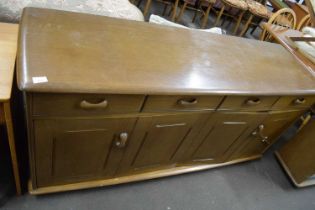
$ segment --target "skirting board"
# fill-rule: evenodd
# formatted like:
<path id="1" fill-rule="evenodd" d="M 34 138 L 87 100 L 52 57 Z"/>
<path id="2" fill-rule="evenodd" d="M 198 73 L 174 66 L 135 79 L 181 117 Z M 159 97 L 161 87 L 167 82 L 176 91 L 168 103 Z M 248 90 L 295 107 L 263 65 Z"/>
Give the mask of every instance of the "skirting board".
<path id="1" fill-rule="evenodd" d="M 261 158 L 261 155 L 257 155 L 249 157 L 237 159 L 232 161 L 227 162 L 218 164 L 204 164 L 189 166 L 181 166 L 173 168 L 159 170 L 138 174 L 125 176 L 102 180 L 89 181 L 70 184 L 45 187 L 41 187 L 33 190 L 32 185 L 30 180 L 28 184 L 29 193 L 33 195 L 37 195 L 44 194 L 68 191 L 83 189 L 99 187 L 126 183 L 152 179 L 169 176 L 177 175 L 187 173 L 204 170 L 219 167 L 225 166 L 247 161 L 256 159 Z"/>
<path id="2" fill-rule="evenodd" d="M 279 152 L 276 151 L 275 154 L 278 160 L 285 171 L 295 186 L 299 188 L 305 187 L 313 185 L 315 185 L 315 179 L 309 180 L 307 180 L 301 183 L 297 183 L 297 182 L 294 177 L 290 171 L 290 170 L 282 158 Z"/>

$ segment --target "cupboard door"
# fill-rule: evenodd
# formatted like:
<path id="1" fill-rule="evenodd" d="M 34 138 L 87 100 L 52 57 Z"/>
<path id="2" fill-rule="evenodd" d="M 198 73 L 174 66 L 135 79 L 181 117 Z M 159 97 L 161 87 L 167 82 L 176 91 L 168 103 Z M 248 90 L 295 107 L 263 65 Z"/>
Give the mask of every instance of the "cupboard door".
<path id="1" fill-rule="evenodd" d="M 253 113 L 231 112 L 217 112 L 207 121 L 206 125 L 202 130 L 199 136 L 193 142 L 189 150 L 186 152 L 190 154 L 190 161 L 195 162 L 214 163 L 218 163 L 224 161 L 225 159 L 233 150 L 235 146 L 240 141 L 252 131 L 263 119 L 264 114 Z"/>
<path id="2" fill-rule="evenodd" d="M 178 162 L 184 159 L 186 154 L 185 152 L 193 140 L 197 135 L 203 123 L 211 114 L 209 113 L 203 114 L 196 113 L 192 114 L 184 114 L 166 115 L 143 117 L 139 118 L 131 140 L 130 141 L 122 164 L 120 172 L 132 172 L 140 170 L 149 170 L 154 167 L 169 166 Z"/>
<path id="3" fill-rule="evenodd" d="M 257 156 L 261 155 L 276 141 L 283 131 L 291 125 L 297 118 L 303 114 L 303 111 L 287 111 L 283 112 L 269 112 L 265 118 L 245 139 L 242 146 L 239 147 L 232 156 L 231 159 L 251 157 L 252 156 Z"/>
<path id="4" fill-rule="evenodd" d="M 109 177 L 114 175 L 123 155 L 125 143 L 131 131 L 136 120 L 135 118 L 110 118 L 106 119 L 74 119 L 52 120 L 35 120 L 34 124 L 35 136 L 35 155 L 37 186 L 43 186 L 53 184 L 61 184 L 98 178 L 99 177 Z"/>

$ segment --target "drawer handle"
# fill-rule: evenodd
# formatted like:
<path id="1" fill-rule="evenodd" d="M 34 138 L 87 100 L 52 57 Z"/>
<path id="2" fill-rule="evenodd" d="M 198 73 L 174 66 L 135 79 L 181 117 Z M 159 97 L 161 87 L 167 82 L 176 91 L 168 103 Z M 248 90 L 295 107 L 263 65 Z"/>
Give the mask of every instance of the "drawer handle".
<path id="1" fill-rule="evenodd" d="M 258 136 L 260 137 L 262 142 L 268 145 L 271 143 L 268 141 L 268 136 L 265 136 L 263 133 L 263 132 L 265 128 L 266 127 L 262 124 L 260 125 L 259 125 L 257 129 L 252 132 L 253 137 L 254 136 Z"/>
<path id="2" fill-rule="evenodd" d="M 248 99 L 246 102 L 246 104 L 250 106 L 259 105 L 261 102 L 259 98 L 254 98 L 256 99 Z"/>
<path id="3" fill-rule="evenodd" d="M 81 100 L 80 106 L 81 108 L 86 109 L 93 109 L 102 108 L 106 108 L 108 104 L 108 101 L 106 100 L 101 101 L 103 102 L 95 103 L 91 103 L 85 100 L 83 100 L 82 102 Z"/>
<path id="4" fill-rule="evenodd" d="M 114 144 L 117 148 L 121 148 L 125 147 L 128 139 L 128 133 L 126 132 L 122 132 L 121 134 L 120 132 L 119 138 L 115 140 Z"/>
<path id="5" fill-rule="evenodd" d="M 301 105 L 306 103 L 306 99 L 304 98 L 298 98 L 294 100 L 294 104 L 297 105 Z"/>
<path id="6" fill-rule="evenodd" d="M 194 105 L 198 103 L 197 99 L 195 98 L 191 99 L 187 99 L 189 100 L 185 99 L 180 99 L 178 102 L 178 104 L 185 106 Z"/>

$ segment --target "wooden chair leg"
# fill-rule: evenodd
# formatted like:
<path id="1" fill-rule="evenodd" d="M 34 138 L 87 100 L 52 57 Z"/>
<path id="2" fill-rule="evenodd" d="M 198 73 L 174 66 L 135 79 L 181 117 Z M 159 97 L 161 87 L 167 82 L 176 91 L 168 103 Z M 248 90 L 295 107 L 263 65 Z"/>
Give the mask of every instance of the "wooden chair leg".
<path id="1" fill-rule="evenodd" d="M 206 27 L 208 20 L 210 11 L 211 11 L 212 6 L 210 3 L 209 6 L 208 6 L 206 11 L 202 20 L 201 28 L 204 29 Z"/>
<path id="2" fill-rule="evenodd" d="M 240 32 L 239 36 L 242 37 L 243 37 L 246 32 L 247 32 L 249 25 L 251 22 L 253 18 L 253 15 L 251 14 L 246 23 L 244 26 L 243 30 Z"/>
<path id="3" fill-rule="evenodd" d="M 242 10 L 239 15 L 236 25 L 233 31 L 234 36 L 237 32 L 241 22 L 243 16 L 245 12 L 246 11 Z"/>
<path id="4" fill-rule="evenodd" d="M 171 8 L 168 13 L 167 16 L 170 16 L 171 15 L 173 11 L 174 5 L 171 5 Z"/>
<path id="5" fill-rule="evenodd" d="M 253 27 L 250 33 L 251 34 L 253 34 L 257 28 L 259 26 L 256 25 L 254 26 Z"/>
<path id="6" fill-rule="evenodd" d="M 198 10 L 195 10 L 194 15 L 192 21 L 192 23 L 194 23 L 198 13 Z"/>
<path id="7" fill-rule="evenodd" d="M 178 4 L 179 4 L 179 0 L 176 0 L 174 4 L 173 12 L 171 20 L 174 22 L 176 17 Z"/>
<path id="8" fill-rule="evenodd" d="M 233 22 L 231 18 L 228 18 L 228 25 L 227 23 L 226 28 L 229 28 L 232 23 Z"/>
<path id="9" fill-rule="evenodd" d="M 223 16 L 221 24 L 221 26 L 222 28 L 227 20 L 228 20 L 228 23 L 226 27 L 228 28 L 232 22 L 231 18 L 226 16 Z M 232 9 L 232 7 L 228 6 L 229 7 L 225 7 L 225 12 L 226 10 L 228 14 Z"/>
<path id="10" fill-rule="evenodd" d="M 144 12 L 143 13 L 144 17 L 146 17 L 150 8 L 152 0 L 147 0 L 146 4 L 145 5 Z"/>
<path id="11" fill-rule="evenodd" d="M 187 2 L 184 2 L 184 3 L 181 9 L 179 14 L 176 19 L 176 22 L 179 22 L 187 6 Z"/>
<path id="12" fill-rule="evenodd" d="M 220 11 L 214 24 L 214 26 L 215 28 L 218 24 L 224 11 L 225 7 L 225 5 L 223 5 Z"/>
<path id="13" fill-rule="evenodd" d="M 222 27 L 225 23 L 225 22 L 227 19 L 227 17 L 225 16 L 223 16 L 222 21 L 220 26 Z M 229 21 L 228 26 L 230 23 Z"/>
<path id="14" fill-rule="evenodd" d="M 264 41 L 265 39 L 266 33 L 266 29 L 262 29 L 264 30 L 261 32 L 259 40 Z"/>
<path id="15" fill-rule="evenodd" d="M 15 140 L 14 136 L 12 120 L 10 103 L 9 102 L 5 102 L 3 105 L 4 110 L 4 114 L 7 131 L 9 146 L 11 157 L 13 172 L 16 187 L 17 195 L 21 195 L 21 188 L 20 179 L 19 170 L 16 152 Z"/>
<path id="16" fill-rule="evenodd" d="M 165 16 L 168 6 L 168 4 L 165 4 L 164 6 L 162 15 Z"/>

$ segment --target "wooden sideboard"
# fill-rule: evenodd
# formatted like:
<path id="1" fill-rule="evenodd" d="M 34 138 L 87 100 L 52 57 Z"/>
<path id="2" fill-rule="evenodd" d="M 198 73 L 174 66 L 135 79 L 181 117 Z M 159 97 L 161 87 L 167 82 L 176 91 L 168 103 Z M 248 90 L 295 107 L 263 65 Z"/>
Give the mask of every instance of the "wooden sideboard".
<path id="1" fill-rule="evenodd" d="M 269 146 L 273 144 L 279 135 L 315 102 L 315 79 L 280 46 L 274 44 L 240 38 L 206 33 L 140 22 L 45 9 L 26 8 L 23 13 L 20 29 L 17 69 L 18 84 L 25 96 L 25 106 L 27 119 L 31 173 L 30 193 L 39 194 L 109 185 L 154 178 L 207 169 L 259 158 Z"/>

